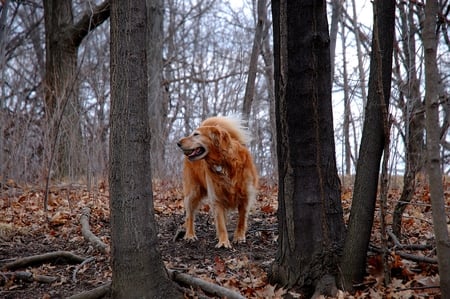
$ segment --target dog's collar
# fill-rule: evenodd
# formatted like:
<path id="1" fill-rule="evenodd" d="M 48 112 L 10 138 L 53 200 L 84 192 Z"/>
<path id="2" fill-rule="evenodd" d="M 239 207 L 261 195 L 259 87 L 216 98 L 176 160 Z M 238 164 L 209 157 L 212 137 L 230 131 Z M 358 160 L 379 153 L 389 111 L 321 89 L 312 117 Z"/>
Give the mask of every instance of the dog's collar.
<path id="1" fill-rule="evenodd" d="M 224 170 L 222 166 L 220 165 L 213 165 L 213 168 L 215 172 L 219 173 L 223 173 Z"/>

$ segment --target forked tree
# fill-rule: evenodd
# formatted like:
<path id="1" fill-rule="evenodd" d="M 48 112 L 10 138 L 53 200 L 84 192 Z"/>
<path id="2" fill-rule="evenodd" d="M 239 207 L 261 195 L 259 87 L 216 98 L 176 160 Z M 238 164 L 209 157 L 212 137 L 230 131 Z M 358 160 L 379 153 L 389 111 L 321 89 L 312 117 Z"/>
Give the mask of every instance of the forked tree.
<path id="1" fill-rule="evenodd" d="M 340 184 L 336 167 L 331 95 L 330 56 L 330 45 L 326 9 L 326 1 L 294 1 L 278 0 L 272 2 L 274 37 L 274 51 L 278 166 L 279 176 L 279 209 L 278 213 L 279 225 L 279 244 L 271 275 L 272 282 L 290 287 L 299 286 L 310 297 L 316 288 L 322 293 L 332 295 L 336 291 L 335 280 L 338 270 L 338 263 L 343 243 L 344 233 L 343 213 L 340 198 Z"/>
<path id="2" fill-rule="evenodd" d="M 87 34 L 96 28 L 109 18 L 109 4 L 107 0 L 87 11 L 75 23 L 73 6 L 72 0 L 44 0 L 45 36 L 46 53 L 44 87 L 45 99 L 45 110 L 49 128 L 49 138 L 52 145 L 53 156 L 55 157 L 55 164 L 50 157 L 50 169 L 52 164 L 58 166 L 55 172 L 58 177 L 68 176 L 76 178 L 83 173 L 85 166 L 82 159 L 83 147 L 80 116 L 81 112 L 81 104 L 79 98 L 78 83 L 78 50 L 83 40 Z"/>
<path id="3" fill-rule="evenodd" d="M 111 97 L 110 170 L 109 174 L 110 190 L 111 231 L 112 251 L 112 298 L 181 298 L 172 281 L 168 278 L 158 246 L 157 229 L 153 211 L 152 184 L 151 176 L 149 112 L 147 108 L 149 103 L 147 73 L 147 44 L 148 30 L 146 0 L 112 0 L 111 5 Z"/>

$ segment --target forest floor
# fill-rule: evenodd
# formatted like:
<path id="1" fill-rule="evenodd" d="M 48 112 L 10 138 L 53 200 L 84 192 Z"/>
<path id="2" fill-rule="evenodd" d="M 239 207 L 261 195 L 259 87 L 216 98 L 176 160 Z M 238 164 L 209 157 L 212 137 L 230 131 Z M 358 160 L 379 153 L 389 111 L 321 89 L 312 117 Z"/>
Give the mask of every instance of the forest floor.
<path id="1" fill-rule="evenodd" d="M 44 199 L 45 191 L 42 187 L 19 185 L 9 180 L 0 192 L 0 298 L 63 298 L 95 288 L 111 280 L 110 255 L 95 248 L 82 236 L 80 218 L 83 208 L 90 207 L 91 211 L 89 221 L 91 231 L 105 243 L 110 244 L 108 189 L 104 182 L 90 189 L 80 184 L 55 185 L 49 190 L 48 203 L 48 213 L 44 212 Z M 247 298 L 303 298 L 297 291 L 274 287 L 268 283 L 268 270 L 276 255 L 277 241 L 277 188 L 266 184 L 262 185 L 255 208 L 250 217 L 246 244 L 235 245 L 232 249 L 215 249 L 215 229 L 206 205 L 199 213 L 196 225 L 198 241 L 189 243 L 174 238 L 183 221 L 183 205 L 181 187 L 168 182 L 159 181 L 154 184 L 153 192 L 156 219 L 159 227 L 160 250 L 167 268 L 191 275 L 238 292 Z M 404 215 L 402 247 L 391 240 L 389 247 L 391 251 L 389 265 L 392 278 L 391 283 L 384 287 L 381 257 L 377 250 L 381 247 L 378 208 L 371 242 L 366 279 L 358 286 L 356 294 L 338 293 L 337 298 L 440 298 L 439 281 L 435 255 L 430 202 L 427 186 L 419 186 Z M 62 251 L 82 257 L 83 261 L 76 261 L 66 258 L 47 259 L 23 266 L 11 267 L 12 263 L 22 258 Z M 342 194 L 345 221 L 348 221 L 352 192 L 351 187 L 344 187 Z M 185 298 L 210 297 L 200 290 L 185 286 Z M 400 197 L 400 190 L 392 189 L 389 194 L 389 211 L 393 211 L 393 207 Z M 450 184 L 446 183 L 446 206 L 450 206 Z M 230 216 L 228 229 L 232 231 L 236 218 L 234 212 Z M 388 214 L 387 218 L 388 224 L 392 217 Z"/>

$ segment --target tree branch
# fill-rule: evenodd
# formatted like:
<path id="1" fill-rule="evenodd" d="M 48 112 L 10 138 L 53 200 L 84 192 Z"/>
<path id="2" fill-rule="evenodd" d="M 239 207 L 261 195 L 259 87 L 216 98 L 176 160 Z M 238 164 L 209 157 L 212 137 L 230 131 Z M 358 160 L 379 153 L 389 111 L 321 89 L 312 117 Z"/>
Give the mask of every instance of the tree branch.
<path id="1" fill-rule="evenodd" d="M 106 0 L 99 5 L 92 8 L 90 12 L 86 12 L 76 24 L 75 24 L 70 33 L 72 39 L 73 43 L 77 48 L 81 43 L 85 36 L 86 37 L 88 33 L 98 27 L 108 19 L 110 15 L 110 0 Z"/>

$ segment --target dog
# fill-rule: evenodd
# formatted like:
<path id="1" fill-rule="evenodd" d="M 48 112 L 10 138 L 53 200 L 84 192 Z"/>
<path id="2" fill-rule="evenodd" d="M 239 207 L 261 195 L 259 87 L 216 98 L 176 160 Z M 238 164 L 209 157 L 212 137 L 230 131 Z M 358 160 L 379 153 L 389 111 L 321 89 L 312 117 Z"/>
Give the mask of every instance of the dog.
<path id="1" fill-rule="evenodd" d="M 239 118 L 227 117 L 212 117 L 203 121 L 199 127 L 189 136 L 180 139 L 177 144 L 184 154 L 183 182 L 185 217 L 185 231 L 184 239 L 189 241 L 197 240 L 194 224 L 195 220 L 195 214 L 202 200 L 208 198 L 213 210 L 218 242 L 216 247 L 231 248 L 226 225 L 227 210 L 238 209 L 238 220 L 232 242 L 241 243 L 246 242 L 247 220 L 249 211 L 256 198 L 259 177 L 251 155 L 246 145 L 251 139 L 247 130 L 242 127 L 242 122 Z"/>

